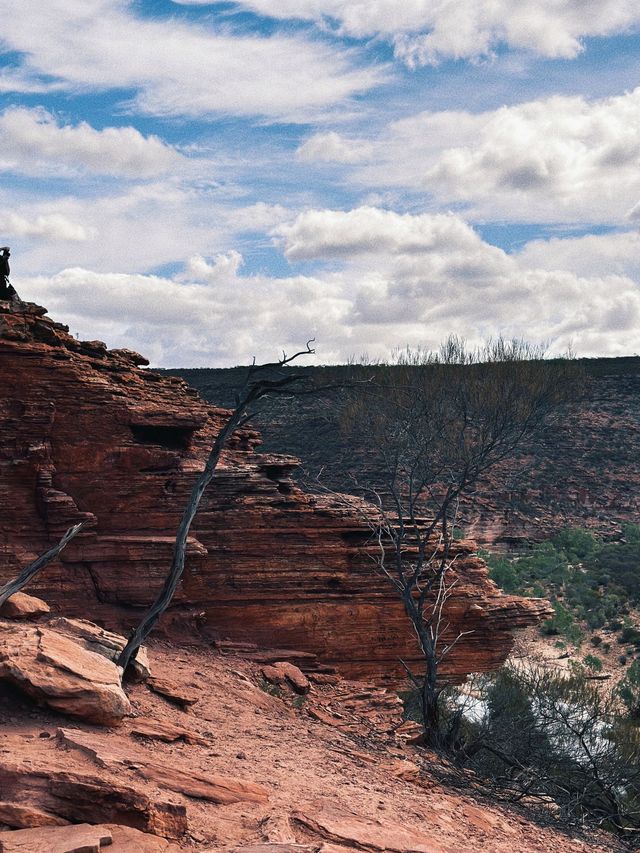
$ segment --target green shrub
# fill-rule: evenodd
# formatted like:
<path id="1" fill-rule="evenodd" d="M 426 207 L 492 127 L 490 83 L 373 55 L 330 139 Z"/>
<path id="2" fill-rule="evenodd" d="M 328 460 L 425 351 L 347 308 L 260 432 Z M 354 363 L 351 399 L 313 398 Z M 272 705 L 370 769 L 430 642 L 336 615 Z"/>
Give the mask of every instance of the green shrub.
<path id="1" fill-rule="evenodd" d="M 618 692 L 631 718 L 635 720 L 640 720 L 640 660 L 635 660 L 629 667 L 624 679 L 620 683 L 618 687 Z"/>
<path id="2" fill-rule="evenodd" d="M 640 644 L 640 630 L 632 626 L 628 626 L 623 628 L 617 641 L 622 644 L 632 643 L 634 646 Z"/>
<path id="3" fill-rule="evenodd" d="M 594 673 L 598 673 L 602 671 L 603 667 L 603 661 L 598 657 L 593 655 L 587 654 L 583 659 L 583 663 L 586 668 Z"/>

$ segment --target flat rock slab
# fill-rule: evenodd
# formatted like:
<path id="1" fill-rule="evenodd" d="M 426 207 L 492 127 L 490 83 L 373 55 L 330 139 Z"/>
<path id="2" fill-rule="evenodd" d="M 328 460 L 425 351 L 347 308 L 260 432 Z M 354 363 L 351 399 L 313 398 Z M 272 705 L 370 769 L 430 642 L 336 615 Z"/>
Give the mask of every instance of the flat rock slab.
<path id="1" fill-rule="evenodd" d="M 111 745 L 106 741 L 76 729 L 59 729 L 57 734 L 61 742 L 70 747 L 78 749 L 88 755 L 102 767 L 114 768 L 127 766 L 136 771 L 139 775 L 163 788 L 197 799 L 202 799 L 218 804 L 228 804 L 240 802 L 253 802 L 264 803 L 268 802 L 268 791 L 263 785 L 234 778 L 204 774 L 190 770 L 181 769 L 149 761 L 146 755 L 133 750 Z"/>
<path id="2" fill-rule="evenodd" d="M 185 709 L 195 704 L 199 698 L 198 694 L 172 682 L 169 679 L 157 677 L 150 677 L 147 681 L 147 685 L 156 693 Z"/>
<path id="3" fill-rule="evenodd" d="M 103 827 L 112 833 L 113 845 L 108 848 L 108 853 L 180 853 L 180 847 L 166 840 L 130 827 L 111 824 L 107 824 Z"/>
<path id="4" fill-rule="evenodd" d="M 164 721 L 157 720 L 152 718 L 137 717 L 131 726 L 130 733 L 133 735 L 142 736 L 147 738 L 160 740 L 166 742 L 184 741 L 185 743 L 196 744 L 206 746 L 210 741 L 192 730 Z"/>
<path id="5" fill-rule="evenodd" d="M 96 653 L 115 663 L 127 642 L 126 638 L 119 634 L 107 630 L 87 620 L 63 617 L 58 617 L 48 622 L 50 627 L 63 634 L 73 637 L 81 645 L 88 650 Z M 150 675 L 150 667 L 146 647 L 141 647 L 127 669 L 127 678 L 132 681 L 140 682 L 146 680 Z"/>
<path id="6" fill-rule="evenodd" d="M 257 783 L 243 781 L 236 778 L 212 776 L 191 772 L 187 772 L 159 764 L 148 763 L 137 768 L 139 773 L 145 778 L 154 782 L 161 787 L 180 793 L 192 798 L 201 799 L 220 804 L 228 804 L 242 802 L 251 802 L 264 803 L 268 802 L 268 792 L 265 787 Z"/>
<path id="7" fill-rule="evenodd" d="M 113 839 L 112 833 L 101 827 L 87 824 L 74 825 L 76 826 L 58 827 L 45 827 L 12 831 L 0 834 L 0 853 L 47 853 L 99 853 L 106 848 L 111 846 Z"/>
<path id="8" fill-rule="evenodd" d="M 158 794 L 152 798 L 138 788 L 106 779 L 99 774 L 81 774 L 57 769 L 49 764 L 39 767 L 0 760 L 0 789 L 8 802 L 15 802 L 61 818 L 71 823 L 80 823 L 97 821 L 101 823 L 115 823 L 133 827 L 152 834 L 173 839 L 181 838 L 187 830 L 186 807 L 182 804 L 168 801 Z M 37 846 L 31 853 L 38 851 Z"/>
<path id="9" fill-rule="evenodd" d="M 11 619 L 34 619 L 47 614 L 50 612 L 50 607 L 46 602 L 40 599 L 21 592 L 15 592 L 0 608 L 0 616 Z"/>
<path id="10" fill-rule="evenodd" d="M 180 848 L 165 840 L 130 827 L 112 824 L 98 825 L 81 824 L 57 829 L 46 828 L 30 829 L 0 833 L 0 853 L 101 853 L 106 850 L 110 853 L 179 853 Z"/>
<path id="11" fill-rule="evenodd" d="M 22 829 L 38 827 L 55 826 L 65 826 L 69 824 L 67 820 L 34 807 L 18 803 L 2 801 L 0 804 L 0 824 L 4 824 L 14 829 Z"/>
<path id="12" fill-rule="evenodd" d="M 369 851 L 379 851 L 383 853 L 454 853 L 454 851 L 443 847 L 424 834 L 415 832 L 400 825 L 378 819 L 369 819 L 344 811 L 327 807 L 317 810 L 296 811 L 292 816 L 292 820 L 300 824 L 326 841 L 341 843 L 349 847 Z"/>
<path id="13" fill-rule="evenodd" d="M 102 725 L 117 725 L 131 710 L 130 703 L 122 689 L 118 670 L 112 662 L 80 645 L 72 639 L 49 628 L 0 621 L 0 678 L 10 682 L 39 702 L 64 713 Z"/>
<path id="14" fill-rule="evenodd" d="M 318 845 L 313 845 L 290 843 L 258 843 L 245 846 L 229 848 L 225 853 L 318 853 Z M 215 847 L 208 851 L 204 851 L 204 853 L 214 853 Z"/>

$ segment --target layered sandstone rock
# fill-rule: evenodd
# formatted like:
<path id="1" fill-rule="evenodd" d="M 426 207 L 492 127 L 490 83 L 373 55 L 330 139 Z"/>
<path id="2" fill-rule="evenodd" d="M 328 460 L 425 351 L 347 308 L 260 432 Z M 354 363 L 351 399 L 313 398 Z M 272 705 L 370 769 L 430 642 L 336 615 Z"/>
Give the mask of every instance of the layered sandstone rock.
<path id="1" fill-rule="evenodd" d="M 193 481 L 203 467 L 209 445 L 227 418 L 227 411 L 207 404 L 181 380 L 140 368 L 145 359 L 128 350 L 108 350 L 100 341 L 79 342 L 37 306 L 24 305 L 18 314 L 0 302 L 0 435 L 0 516 L 3 520 L 3 540 L 0 550 L 0 584 L 61 537 L 66 528 L 84 518 L 92 522 L 29 587 L 68 615 L 101 619 L 113 625 L 132 624 L 158 592 L 170 562 L 174 532 Z M 275 660 L 292 659 L 283 649 L 305 652 L 307 667 L 314 657 L 353 676 L 401 675 L 398 659 L 416 658 L 415 642 L 402 609 L 385 579 L 373 575 L 365 547 L 369 532 L 346 502 L 304 493 L 292 480 L 296 458 L 258 453 L 259 434 L 244 428 L 234 437 L 205 496 L 190 536 L 185 577 L 164 622 L 165 630 L 192 627 L 188 620 L 196 617 L 209 637 L 281 649 Z M 468 632 L 447 658 L 441 670 L 452 678 L 497 667 L 511 650 L 513 630 L 534 623 L 545 611 L 545 603 L 502 595 L 488 579 L 486 568 L 468 542 L 456 543 L 458 581 L 446 607 L 451 633 Z"/>
<path id="2" fill-rule="evenodd" d="M 119 671 L 113 662 L 102 655 L 86 649 L 74 639 L 47 626 L 17 624 L 0 620 L 0 680 L 9 682 L 41 704 L 82 719 L 103 725 L 117 725 L 131 710 L 130 703 L 121 687 Z"/>

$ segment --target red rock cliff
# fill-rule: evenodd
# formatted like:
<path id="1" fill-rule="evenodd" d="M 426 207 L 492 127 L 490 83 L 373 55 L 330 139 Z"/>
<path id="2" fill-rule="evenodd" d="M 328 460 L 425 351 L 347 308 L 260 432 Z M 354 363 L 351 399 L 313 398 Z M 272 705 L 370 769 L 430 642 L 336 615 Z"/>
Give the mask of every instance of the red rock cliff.
<path id="1" fill-rule="evenodd" d="M 0 302 L 0 583 L 58 539 L 67 526 L 85 517 L 96 522 L 69 545 L 60 558 L 32 583 L 33 591 L 56 604 L 67 614 L 130 625 L 156 594 L 170 562 L 174 532 L 195 475 L 202 469 L 210 442 L 226 419 L 227 411 L 207 404 L 178 377 L 163 377 L 139 366 L 147 362 L 131 350 L 109 350 L 100 342 L 79 342 L 35 305 L 14 312 Z M 164 625 L 178 625 L 195 611 L 203 612 L 203 631 L 210 636 L 315 653 L 321 661 L 355 677 L 399 674 L 398 657 L 415 658 L 415 642 L 402 610 L 387 582 L 371 573 L 371 562 L 363 551 L 368 534 L 355 513 L 336 500 L 304 493 L 290 478 L 298 460 L 285 456 L 258 453 L 259 433 L 245 428 L 233 438 L 193 526 L 184 579 Z M 470 631 L 449 656 L 443 669 L 455 676 L 497 668 L 511 649 L 513 630 L 538 621 L 546 603 L 503 595 L 488 578 L 486 568 L 469 543 L 457 543 L 459 582 L 447 606 L 451 632 Z"/>

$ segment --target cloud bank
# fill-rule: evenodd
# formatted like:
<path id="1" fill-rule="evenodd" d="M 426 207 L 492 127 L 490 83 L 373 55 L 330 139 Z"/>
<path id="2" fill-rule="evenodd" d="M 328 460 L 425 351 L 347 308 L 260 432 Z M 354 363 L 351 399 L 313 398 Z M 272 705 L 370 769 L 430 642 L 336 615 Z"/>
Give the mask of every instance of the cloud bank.
<path id="1" fill-rule="evenodd" d="M 464 111 L 426 112 L 395 122 L 367 146 L 367 162 L 353 170 L 354 179 L 363 186 L 419 188 L 442 204 L 464 203 L 468 216 L 483 219 L 535 222 L 627 222 L 640 199 L 640 87 L 623 95 L 591 101 L 581 97 L 554 96 L 476 114 Z M 299 150 L 299 156 L 327 160 L 337 150 L 339 162 L 348 162 L 342 151 L 362 151 L 364 142 L 352 139 L 331 138 L 331 145 L 325 144 L 328 134 L 323 132 L 307 139 Z M 359 162 L 355 152 L 351 162 Z"/>
<path id="2" fill-rule="evenodd" d="M 531 51 L 540 56 L 574 58 L 582 49 L 582 40 L 587 37 L 612 35 L 640 25 L 640 9 L 630 0 L 603 0 L 585 5 L 584 0 L 437 0 L 375 0 L 277 0 L 239 0 L 236 5 L 264 16 L 285 20 L 300 19 L 335 28 L 339 34 L 357 38 L 385 36 L 394 42 L 396 56 L 412 67 L 436 63 L 447 58 L 475 59 L 488 55 L 501 45 Z M 173 0 L 183 5 L 210 5 L 210 0 Z"/>
<path id="3" fill-rule="evenodd" d="M 340 361 L 364 352 L 385 357 L 394 347 L 406 345 L 436 347 L 452 330 L 476 344 L 496 333 L 550 343 L 554 352 L 574 346 L 580 354 L 628 354 L 631 342 L 640 341 L 640 288 L 636 277 L 638 261 L 624 241 L 636 246 L 633 235 L 601 237 L 599 245 L 565 246 L 561 240 L 533 244 L 515 257 L 485 242 L 469 225 L 455 215 L 402 215 L 366 206 L 349 211 L 309 210 L 273 232 L 290 259 L 334 259 L 339 267 L 315 274 L 284 276 L 242 275 L 242 257 L 237 251 L 220 254 L 210 261 L 197 254 L 185 262 L 182 272 L 173 277 L 99 273 L 77 268 L 66 269 L 54 277 L 31 277 L 17 282 L 26 297 L 40 301 L 88 336 L 103 333 L 110 346 L 129 344 L 151 356 L 155 364 L 188 366 L 245 363 L 253 356 L 267 360 L 282 348 L 291 350 L 315 335 L 320 361 Z M 617 271 L 554 268 L 553 258 L 588 252 L 598 256 L 607 241 L 624 242 Z"/>
<path id="4" fill-rule="evenodd" d="M 136 16 L 134 0 L 49 0 L 38 9 L 36 27 L 31 4 L 0 0 L 0 11 L 3 22 L 0 39 L 4 49 L 20 53 L 20 66 L 2 79 L 5 86 L 13 83 L 16 92 L 31 91 L 39 84 L 51 83 L 68 91 L 104 91 L 117 88 L 131 93 L 131 107 L 139 112 L 161 116 L 259 115 L 277 118 L 306 120 L 355 94 L 371 89 L 385 77 L 381 69 L 357 67 L 356 54 L 301 35 L 240 35 L 220 27 Z"/>

